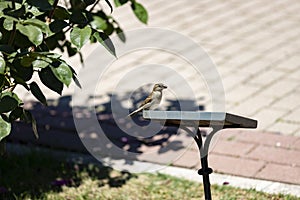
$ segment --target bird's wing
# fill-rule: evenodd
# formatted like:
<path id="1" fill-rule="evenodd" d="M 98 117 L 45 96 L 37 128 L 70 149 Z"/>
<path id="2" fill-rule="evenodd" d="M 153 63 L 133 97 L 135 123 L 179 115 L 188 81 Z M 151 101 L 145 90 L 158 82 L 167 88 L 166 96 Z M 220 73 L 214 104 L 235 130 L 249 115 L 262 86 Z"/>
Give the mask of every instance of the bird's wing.
<path id="1" fill-rule="evenodd" d="M 129 114 L 128 117 L 132 116 L 141 111 L 141 109 L 142 111 L 144 107 L 143 106 L 139 108 Z"/>
<path id="2" fill-rule="evenodd" d="M 152 91 L 149 95 L 142 103 L 139 107 L 139 108 L 134 111 L 127 116 L 132 116 L 144 109 L 148 109 L 149 107 L 150 106 L 146 104 L 150 104 L 152 100 L 153 93 Z"/>
<path id="3" fill-rule="evenodd" d="M 143 102 L 140 106 L 139 108 L 140 108 L 146 104 L 152 101 L 152 92 Z"/>

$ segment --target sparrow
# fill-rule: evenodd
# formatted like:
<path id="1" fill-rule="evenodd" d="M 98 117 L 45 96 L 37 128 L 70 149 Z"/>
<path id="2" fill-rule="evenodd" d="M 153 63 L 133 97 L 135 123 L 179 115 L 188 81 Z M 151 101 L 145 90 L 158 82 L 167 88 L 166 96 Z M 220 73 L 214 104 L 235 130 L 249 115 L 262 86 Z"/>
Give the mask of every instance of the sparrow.
<path id="1" fill-rule="evenodd" d="M 155 84 L 152 91 L 149 95 L 142 103 L 139 107 L 139 108 L 129 114 L 128 117 L 130 117 L 134 115 L 143 110 L 152 110 L 156 108 L 157 108 L 161 101 L 162 97 L 162 90 L 167 88 L 167 86 L 161 83 L 156 83 L 158 84 Z"/>

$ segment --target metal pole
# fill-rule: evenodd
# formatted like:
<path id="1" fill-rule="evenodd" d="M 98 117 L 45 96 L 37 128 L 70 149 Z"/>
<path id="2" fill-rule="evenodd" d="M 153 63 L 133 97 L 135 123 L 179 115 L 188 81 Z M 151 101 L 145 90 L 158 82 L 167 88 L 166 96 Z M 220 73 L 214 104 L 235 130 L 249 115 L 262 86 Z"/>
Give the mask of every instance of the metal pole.
<path id="1" fill-rule="evenodd" d="M 209 177 L 209 173 L 210 175 L 213 171 L 212 169 L 208 167 L 208 149 L 210 141 L 212 137 L 218 130 L 219 129 L 214 129 L 206 139 L 204 144 L 203 144 L 201 132 L 199 128 L 197 128 L 197 133 L 194 137 L 194 139 L 198 147 L 200 155 L 201 162 L 201 166 L 202 168 L 198 170 L 198 174 L 203 176 L 203 184 L 204 190 L 205 200 L 211 200 L 211 188 Z M 185 128 L 183 129 L 187 131 L 187 132 L 192 134 L 192 133 L 189 129 Z"/>
<path id="2" fill-rule="evenodd" d="M 214 129 L 209 138 L 206 138 L 206 139 L 203 145 L 202 138 L 202 137 L 200 129 L 198 127 L 197 134 L 194 138 L 197 144 L 199 150 L 201 162 L 201 166 L 202 168 L 198 170 L 198 174 L 203 176 L 203 183 L 205 200 L 211 200 L 211 188 L 209 177 L 209 173 L 210 175 L 213 171 L 212 169 L 208 167 L 208 148 L 211 138 L 216 131 Z"/>
<path id="3" fill-rule="evenodd" d="M 209 177 L 209 173 L 210 175 L 213 171 L 212 169 L 208 167 L 208 162 L 207 158 L 208 158 L 206 154 L 203 158 L 200 152 L 201 159 L 201 165 L 202 167 L 199 171 L 198 169 L 198 174 L 203 176 L 203 184 L 204 190 L 205 200 L 211 200 L 211 188 Z M 199 151 L 201 152 L 203 151 Z"/>

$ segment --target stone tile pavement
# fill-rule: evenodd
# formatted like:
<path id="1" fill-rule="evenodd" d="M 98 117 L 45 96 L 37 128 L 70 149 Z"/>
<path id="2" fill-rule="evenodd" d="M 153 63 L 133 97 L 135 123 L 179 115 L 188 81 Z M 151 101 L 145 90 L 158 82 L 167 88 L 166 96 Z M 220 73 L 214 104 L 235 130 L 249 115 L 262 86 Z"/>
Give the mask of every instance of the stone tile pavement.
<path id="1" fill-rule="evenodd" d="M 138 28 L 156 27 L 169 29 L 189 37 L 207 52 L 209 57 L 213 60 L 222 80 L 226 99 L 226 111 L 253 118 L 259 120 L 258 129 L 264 131 L 269 131 L 298 136 L 300 135 L 300 88 L 300 58 L 299 54 L 300 34 L 299 22 L 300 16 L 298 12 L 300 5 L 297 0 L 278 1 L 264 0 L 256 0 L 248 2 L 240 0 L 216 0 L 212 1 L 204 0 L 200 1 L 186 0 L 167 3 L 161 0 L 151 1 L 141 0 L 149 12 L 149 22 L 147 26 L 140 23 L 133 14 L 128 5 L 115 9 L 113 15 L 120 23 L 123 29 L 127 31 Z M 113 92 L 115 86 L 125 74 L 145 64 L 157 64 L 174 69 L 191 86 L 198 100 L 197 104 L 205 104 L 205 110 L 211 110 L 211 93 L 215 91 L 209 91 L 206 85 L 206 81 L 193 71 L 189 65 L 179 57 L 162 50 L 141 49 L 122 56 L 112 64 L 102 78 L 105 87 L 101 87 L 101 93 Z M 88 45 L 82 50 L 86 60 L 90 60 L 89 54 L 97 52 L 96 45 Z M 168 81 L 170 88 L 182 85 L 174 80 L 166 74 L 161 77 L 160 82 Z M 82 68 L 78 58 L 67 59 L 78 72 Z M 45 88 L 43 89 L 49 98 L 58 98 L 58 96 Z M 66 90 L 64 94 L 73 94 L 74 85 Z M 143 73 L 134 76 L 141 79 L 145 78 Z M 128 80 L 130 86 L 135 84 L 137 80 Z M 30 95 L 24 94 L 25 99 L 33 99 Z M 171 94 L 167 93 L 166 98 L 175 98 Z M 132 93 L 132 87 L 127 87 L 128 91 Z M 98 66 L 97 58 L 93 64 Z M 17 91 L 25 92 L 20 87 Z M 188 94 L 184 96 L 189 99 Z"/>
<path id="2" fill-rule="evenodd" d="M 166 129 L 145 141 L 125 134 L 124 131 L 120 130 L 111 115 L 105 112 L 97 114 L 102 129 L 107 131 L 106 136 L 99 134 L 91 126 L 89 132 L 78 132 L 75 126 L 69 104 L 69 100 L 64 97 L 58 102 L 53 102 L 46 108 L 35 102 L 26 103 L 26 105 L 38 119 L 40 139 L 36 140 L 33 135 L 30 125 L 20 123 L 14 124 L 13 133 L 9 138 L 9 141 L 14 143 L 31 144 L 58 149 L 87 153 L 86 139 L 97 140 L 96 148 L 100 148 L 101 157 L 107 157 L 108 155 L 112 158 L 124 160 L 125 159 L 143 161 L 165 165 L 169 165 L 198 170 L 200 167 L 200 158 L 198 149 L 191 136 L 182 130 L 172 129 Z M 300 138 L 290 135 L 285 135 L 277 133 L 252 130 L 234 129 L 227 129 L 218 132 L 214 137 L 210 146 L 209 159 L 209 165 L 216 172 L 220 174 L 226 174 L 244 177 L 260 179 L 284 183 L 300 185 Z M 127 152 L 135 152 L 135 156 L 129 156 Z M 110 138 L 106 144 L 100 141 L 105 141 L 106 137 Z M 122 149 L 121 153 L 111 146 L 119 147 L 116 149 Z M 128 128 L 131 123 L 127 123 Z M 80 138 L 87 138 L 83 140 Z"/>
<path id="3" fill-rule="evenodd" d="M 150 20 L 148 26 L 171 29 L 189 37 L 206 50 L 214 62 L 222 78 L 226 96 L 226 111 L 258 119 L 259 123 L 259 130 L 279 132 L 283 134 L 296 135 L 300 134 L 299 102 L 300 96 L 299 88 L 300 84 L 300 58 L 299 54 L 300 32 L 300 16 L 298 12 L 300 5 L 297 0 L 280 1 L 262 0 L 256 0 L 247 2 L 239 0 L 218 0 L 210 1 L 206 0 L 198 1 L 188 0 L 166 3 L 162 0 L 146 1 L 142 0 L 149 12 Z M 123 25 L 125 30 L 143 27 L 126 8 L 117 8 L 114 15 Z M 149 52 L 142 58 L 146 62 L 157 58 L 153 58 L 154 53 Z M 157 62 L 161 64 L 172 65 L 168 61 L 164 62 L 161 57 Z M 198 92 L 205 93 L 202 87 Z M 193 81 L 191 77 L 190 83 L 194 86 Z"/>
<path id="4" fill-rule="evenodd" d="M 149 12 L 149 22 L 147 26 L 140 24 L 128 7 L 117 8 L 113 14 L 123 26 L 124 30 L 149 27 L 167 28 L 189 37 L 205 50 L 214 62 L 217 69 L 222 79 L 226 97 L 226 111 L 232 113 L 257 119 L 259 122 L 258 131 L 224 131 L 220 136 L 217 143 L 210 153 L 209 160 L 211 166 L 216 172 L 294 184 L 300 184 L 300 117 L 300 58 L 299 54 L 300 48 L 300 3 L 296 0 L 277 1 L 263 0 L 244 1 L 240 0 L 203 0 L 199 1 L 187 0 L 168 2 L 161 0 L 150 1 L 140 0 Z M 144 64 L 154 63 L 166 66 L 171 66 L 180 73 L 189 84 L 194 86 L 194 92 L 199 95 L 196 103 L 203 105 L 208 112 L 211 108 L 211 95 L 205 84 L 205 80 L 199 81 L 198 77 L 186 67 L 187 63 L 175 56 L 159 50 L 144 49 L 139 51 L 127 53 L 112 64 L 103 80 L 102 95 L 112 92 L 115 85 L 124 73 Z M 190 168 L 199 168 L 198 153 L 193 145 L 183 151 L 170 153 L 172 157 L 177 152 L 180 156 L 172 165 Z M 67 139 L 73 137 L 70 130 L 62 137 L 53 137 L 62 132 L 66 132 L 66 129 L 57 128 L 49 132 L 53 140 L 42 139 L 40 143 L 62 146 Z M 83 50 L 85 58 L 96 50 L 96 46 L 86 46 Z M 73 58 L 68 60 L 79 71 L 80 67 L 79 58 Z M 50 98 L 59 98 L 55 94 L 43 88 Z M 159 162 L 142 155 L 139 159 L 144 161 Z M 64 92 L 64 95 L 72 94 L 74 88 L 72 86 Z M 79 148 L 75 138 L 70 148 Z M 24 98 L 30 101 L 32 97 L 24 92 Z M 66 119 L 65 115 L 49 121 L 53 122 L 58 119 Z M 180 83 L 172 83 L 171 87 L 180 87 Z M 143 78 L 146 74 L 137 74 L 136 78 Z M 174 97 L 170 94 L 166 94 L 166 99 Z M 149 147 L 143 145 L 139 147 L 145 150 Z M 19 129 L 16 134 L 20 133 L 24 129 Z M 160 82 L 164 82 L 164 75 Z M 170 83 L 173 79 L 168 79 Z M 134 80 L 130 80 L 133 84 Z"/>

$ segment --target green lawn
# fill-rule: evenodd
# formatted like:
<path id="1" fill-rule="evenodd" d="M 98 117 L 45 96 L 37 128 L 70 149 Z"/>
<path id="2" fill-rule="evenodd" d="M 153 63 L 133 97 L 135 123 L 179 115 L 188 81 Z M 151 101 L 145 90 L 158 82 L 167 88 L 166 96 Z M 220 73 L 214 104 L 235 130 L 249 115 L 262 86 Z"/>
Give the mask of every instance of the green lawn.
<path id="1" fill-rule="evenodd" d="M 134 200 L 139 199 L 168 199 L 172 200 L 179 199 L 203 199 L 203 190 L 201 184 L 161 174 L 132 174 L 125 172 L 119 172 L 107 167 L 96 166 L 92 164 L 84 165 L 63 162 L 56 159 L 48 154 L 33 152 L 32 153 L 21 155 L 7 153 L 5 157 L 0 157 L 0 199 L 51 199 L 55 200 L 76 199 L 80 200 L 83 199 L 110 199 L 114 200 L 123 199 L 130 199 Z M 235 200 L 236 199 L 274 199 L 272 200 L 283 199 L 296 200 L 296 197 L 280 195 L 272 195 L 266 194 L 252 190 L 245 190 L 233 188 L 229 186 L 219 186 L 213 185 L 212 188 L 213 199 Z"/>

